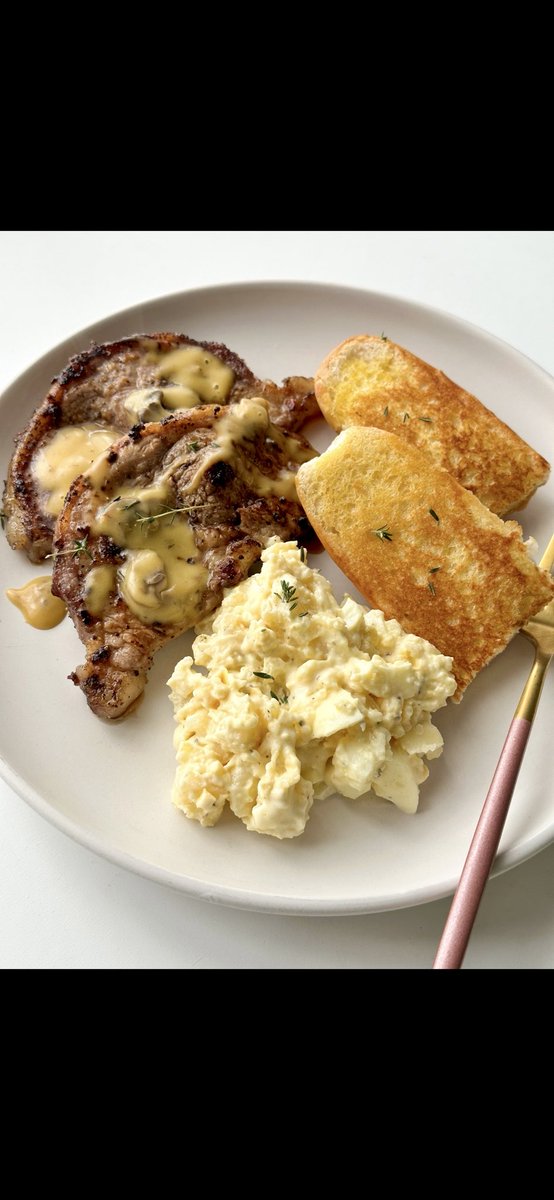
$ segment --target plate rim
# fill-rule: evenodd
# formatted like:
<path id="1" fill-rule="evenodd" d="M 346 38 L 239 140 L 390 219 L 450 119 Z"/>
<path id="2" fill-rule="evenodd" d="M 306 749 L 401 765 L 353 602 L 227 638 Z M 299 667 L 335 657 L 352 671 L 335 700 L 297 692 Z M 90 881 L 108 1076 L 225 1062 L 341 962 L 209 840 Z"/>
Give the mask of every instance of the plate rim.
<path id="1" fill-rule="evenodd" d="M 0 755 L 0 775 L 13 791 L 52 826 L 81 846 L 127 871 L 200 900 L 234 908 L 278 915 L 325 916 L 365 915 L 414 907 L 442 899 L 452 894 L 458 882 L 457 875 L 444 882 L 382 896 L 377 901 L 370 898 L 340 899 L 286 897 L 230 887 L 222 883 L 205 884 L 189 876 L 178 875 L 172 870 L 149 863 L 125 851 L 111 847 L 101 836 L 85 829 L 57 810 Z M 0 406 L 14 387 L 23 384 L 27 375 L 39 369 L 55 354 L 68 355 L 76 339 L 93 336 L 90 331 L 107 322 L 129 317 L 150 305 L 179 302 L 181 298 L 199 296 L 208 298 L 209 293 L 267 287 L 272 290 L 300 290 L 321 289 L 396 303 L 469 331 L 486 343 L 496 343 L 516 359 L 523 359 L 538 375 L 554 387 L 554 376 L 532 358 L 497 335 L 447 310 L 394 293 L 322 280 L 252 279 L 197 286 L 147 298 L 108 314 L 74 332 L 33 360 L 8 382 L 0 394 Z M 502 852 L 495 862 L 491 877 L 497 877 L 531 858 L 554 841 L 554 819 L 552 824 L 514 848 Z"/>
<path id="2" fill-rule="evenodd" d="M 124 851 L 112 849 L 98 835 L 83 831 L 76 823 L 56 810 L 0 756 L 0 775 L 18 796 L 51 825 L 78 845 L 124 870 L 202 901 L 242 910 L 247 910 L 276 915 L 301 916 L 338 916 L 369 915 L 415 907 L 452 896 L 458 882 L 458 876 L 453 877 L 445 884 L 424 887 L 404 893 L 395 892 L 374 902 L 368 899 L 350 900 L 284 897 L 269 893 L 265 895 L 220 884 L 205 885 L 189 876 L 180 876 L 166 868 L 150 864 Z M 554 841 L 554 825 L 515 850 L 503 852 L 496 860 L 490 877 L 495 878 L 532 858 Z"/>
<path id="3" fill-rule="evenodd" d="M 9 380 L 0 393 L 0 403 L 13 386 L 20 383 L 27 373 L 33 371 L 54 353 L 64 352 L 76 338 L 87 335 L 95 326 L 138 312 L 146 305 L 172 303 L 182 297 L 226 290 L 241 290 L 253 287 L 265 287 L 276 289 L 298 288 L 302 289 L 321 288 L 392 301 L 449 321 L 471 330 L 485 341 L 493 340 L 517 358 L 521 357 L 536 371 L 554 385 L 554 375 L 523 351 L 518 349 L 498 335 L 448 310 L 391 292 L 322 280 L 255 279 L 250 280 L 226 281 L 220 284 L 199 285 L 191 288 L 149 297 L 111 313 L 78 329 L 31 361 Z M 136 329 L 137 334 L 147 332 Z"/>

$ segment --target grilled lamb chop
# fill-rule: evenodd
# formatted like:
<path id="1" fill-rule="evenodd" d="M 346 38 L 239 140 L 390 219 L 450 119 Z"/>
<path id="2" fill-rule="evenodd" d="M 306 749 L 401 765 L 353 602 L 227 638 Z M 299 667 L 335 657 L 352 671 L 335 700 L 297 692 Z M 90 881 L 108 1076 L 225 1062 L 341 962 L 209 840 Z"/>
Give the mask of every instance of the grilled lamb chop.
<path id="1" fill-rule="evenodd" d="M 8 541 L 14 549 L 23 549 L 33 563 L 41 561 L 51 550 L 54 525 L 70 483 L 104 447 L 139 421 L 161 420 L 167 413 L 205 401 L 231 403 L 247 396 L 266 396 L 273 423 L 288 431 L 298 430 L 304 422 L 319 413 L 311 379 L 296 377 L 284 380 L 282 386 L 257 379 L 240 357 L 220 343 L 200 342 L 181 334 L 164 333 L 131 337 L 98 346 L 72 358 L 53 384 L 18 440 L 9 468 L 3 503 Z M 188 365 L 184 373 L 188 383 L 183 384 L 183 366 L 178 357 L 179 351 L 194 347 L 206 352 L 207 370 L 200 361 Z M 56 434 L 77 426 L 69 441 L 65 432 L 56 442 Z M 210 371 L 215 368 L 214 380 L 210 381 Z M 55 469 L 50 460 L 56 454 Z"/>
<path id="2" fill-rule="evenodd" d="M 81 687 L 94 713 L 112 719 L 124 715 L 142 694 L 153 655 L 160 646 L 194 624 L 221 602 L 223 589 L 241 581 L 272 536 L 293 540 L 309 533 L 309 526 L 296 497 L 294 475 L 300 462 L 315 456 L 305 439 L 284 434 L 269 422 L 267 401 L 248 398 L 230 406 L 201 406 L 157 423 L 138 424 L 72 483 L 56 528 L 53 592 L 65 601 L 86 650 L 86 662 L 70 677 Z"/>

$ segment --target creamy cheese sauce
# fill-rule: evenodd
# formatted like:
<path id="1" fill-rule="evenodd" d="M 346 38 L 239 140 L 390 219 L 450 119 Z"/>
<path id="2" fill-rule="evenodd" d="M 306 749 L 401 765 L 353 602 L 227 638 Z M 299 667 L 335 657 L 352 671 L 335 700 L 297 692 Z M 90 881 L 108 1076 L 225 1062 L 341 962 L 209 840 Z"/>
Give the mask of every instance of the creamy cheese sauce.
<path id="1" fill-rule="evenodd" d="M 101 564 L 92 567 L 87 574 L 85 582 L 84 600 L 87 610 L 93 615 L 99 616 L 103 611 L 110 594 L 117 591 L 116 572 L 114 567 L 108 564 Z"/>
<path id="2" fill-rule="evenodd" d="M 191 624 L 198 619 L 203 590 L 207 582 L 208 572 L 201 562 L 192 531 L 184 511 L 171 512 L 166 489 L 160 485 L 149 489 L 127 489 L 99 510 L 93 522 L 95 532 L 107 536 L 125 551 L 125 560 L 117 570 L 117 585 L 119 593 L 132 612 L 144 623 Z M 104 587 L 104 604 L 111 589 L 105 575 L 96 587 L 97 601 L 103 608 L 102 591 Z"/>
<path id="3" fill-rule="evenodd" d="M 285 468 L 274 478 L 263 474 L 255 464 L 246 462 L 242 456 L 238 458 L 236 454 L 236 446 L 265 434 L 267 439 L 278 444 L 288 459 L 298 465 L 314 457 L 314 450 L 302 446 L 295 438 L 288 437 L 270 423 L 266 402 L 262 399 L 246 398 L 224 410 L 215 427 L 216 437 L 200 460 L 197 470 L 187 485 L 186 492 L 191 493 L 197 489 L 205 472 L 212 466 L 221 461 L 233 463 L 248 486 L 260 496 L 272 495 L 296 501 L 297 497 L 294 471 Z"/>
<path id="4" fill-rule="evenodd" d="M 157 364 L 156 376 L 160 382 L 169 382 L 180 386 L 196 398 L 183 405 L 179 402 L 171 404 L 171 388 L 164 388 L 164 401 L 167 407 L 188 407 L 199 402 L 216 404 L 224 402 L 234 384 L 234 372 L 217 357 L 201 347 L 193 346 L 185 346 L 169 352 L 153 352 L 151 356 Z"/>
<path id="5" fill-rule="evenodd" d="M 65 427 L 58 430 L 38 452 L 33 459 L 32 472 L 35 481 L 39 488 L 45 495 L 44 509 L 50 516 L 57 517 L 61 511 L 66 494 L 75 478 L 87 469 L 99 455 L 121 436 L 120 431 L 90 423 Z"/>
<path id="6" fill-rule="evenodd" d="M 214 355 L 200 347 L 186 346 L 168 352 L 150 351 L 148 361 L 155 364 L 156 383 L 154 387 L 137 389 L 129 393 L 123 402 L 132 421 L 158 421 L 172 412 L 193 407 L 203 403 L 224 404 L 234 383 L 234 372 Z"/>
<path id="7" fill-rule="evenodd" d="M 163 406 L 164 390 L 160 388 L 148 388 L 132 390 L 125 398 L 123 404 L 129 415 L 131 425 L 141 422 L 145 423 L 159 421 L 169 414 Z"/>
<path id="8" fill-rule="evenodd" d="M 50 574 L 34 578 L 20 588 L 7 588 L 5 594 L 7 598 L 22 614 L 26 622 L 37 629 L 44 630 L 53 628 L 62 621 L 67 611 L 64 602 L 59 598 L 52 595 L 51 588 L 52 580 Z"/>
<path id="9" fill-rule="evenodd" d="M 193 623 L 199 619 L 201 602 L 208 576 L 208 570 L 203 566 L 187 516 L 187 506 L 175 501 L 171 478 L 182 465 L 191 462 L 191 451 L 199 462 L 183 492 L 190 495 L 197 490 L 206 471 L 218 462 L 229 462 L 254 493 L 296 500 L 295 470 L 284 468 L 275 479 L 267 476 L 243 453 L 237 453 L 237 447 L 265 436 L 266 440 L 279 446 L 287 460 L 294 466 L 311 458 L 316 453 L 271 425 L 265 400 L 248 398 L 223 409 L 215 425 L 215 440 L 203 446 L 195 439 L 195 431 L 178 443 L 175 452 L 169 451 L 156 483 L 145 489 L 126 487 L 119 489 L 117 498 L 103 503 L 91 521 L 96 534 L 109 537 L 125 553 L 125 561 L 117 570 L 117 590 L 128 606 L 143 623 Z M 95 616 L 100 613 L 113 586 L 105 573 L 91 584 L 92 605 L 86 600 L 89 609 Z M 100 493 L 109 477 L 110 465 L 105 452 L 86 473 L 95 490 Z M 196 437 L 201 439 L 203 430 L 197 429 Z"/>

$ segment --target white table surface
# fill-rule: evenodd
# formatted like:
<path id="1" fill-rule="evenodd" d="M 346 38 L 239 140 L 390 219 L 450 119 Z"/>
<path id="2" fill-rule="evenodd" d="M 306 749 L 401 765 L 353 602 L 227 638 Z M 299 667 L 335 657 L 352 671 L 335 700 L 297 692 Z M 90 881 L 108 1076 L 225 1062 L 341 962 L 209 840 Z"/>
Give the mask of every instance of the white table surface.
<path id="1" fill-rule="evenodd" d="M 142 300 L 199 285 L 246 279 L 303 279 L 350 284 L 396 294 L 434 305 L 478 324 L 514 345 L 554 374 L 552 323 L 554 280 L 554 234 L 550 231 L 68 231 L 10 231 L 0 233 L 0 390 L 35 358 L 82 326 Z M 448 907 L 447 900 L 394 913 L 348 918 L 275 917 L 204 904 L 123 871 L 68 840 L 38 816 L 0 780 L 0 967 L 11 969 L 232 968 L 428 968 Z M 489 884 L 466 960 L 467 968 L 550 968 L 554 963 L 554 849 L 553 845 L 532 860 Z M 0 705 L 9 704 L 9 697 L 1 693 Z"/>

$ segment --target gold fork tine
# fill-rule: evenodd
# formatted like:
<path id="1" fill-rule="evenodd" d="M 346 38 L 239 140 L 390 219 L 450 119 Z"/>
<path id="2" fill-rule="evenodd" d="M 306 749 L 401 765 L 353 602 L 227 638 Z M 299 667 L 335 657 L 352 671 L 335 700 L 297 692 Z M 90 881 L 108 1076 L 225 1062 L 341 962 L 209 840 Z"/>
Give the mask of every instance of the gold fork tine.
<path id="1" fill-rule="evenodd" d="M 552 601 L 533 618 L 521 630 L 536 646 L 535 659 L 516 710 L 515 716 L 532 722 L 539 700 L 547 668 L 554 651 L 554 601 Z M 554 562 L 554 536 L 553 534 L 539 564 L 542 568 L 550 570 Z"/>
<path id="2" fill-rule="evenodd" d="M 540 696 L 547 668 L 554 654 L 554 599 L 528 622 L 522 631 L 535 645 L 535 658 L 516 710 L 490 786 L 447 919 L 433 965 L 435 969 L 456 969 L 461 966 L 481 899 L 497 850 Z M 554 561 L 554 534 L 540 562 L 542 568 L 550 570 Z"/>
<path id="3" fill-rule="evenodd" d="M 554 534 L 553 534 L 540 562 L 540 567 L 546 569 L 551 569 L 554 562 Z"/>

